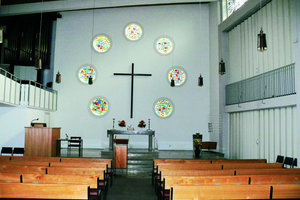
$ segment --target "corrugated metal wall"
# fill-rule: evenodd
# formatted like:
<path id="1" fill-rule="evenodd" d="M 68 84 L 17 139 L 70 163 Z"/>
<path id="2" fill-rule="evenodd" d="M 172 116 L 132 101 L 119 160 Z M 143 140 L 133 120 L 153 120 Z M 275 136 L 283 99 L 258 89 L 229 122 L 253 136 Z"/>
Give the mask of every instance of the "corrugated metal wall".
<path id="1" fill-rule="evenodd" d="M 229 32 L 229 49 L 228 78 L 228 83 L 232 83 L 238 81 L 284 66 L 294 62 L 292 49 L 294 30 L 293 11 L 294 13 L 293 4 L 293 0 L 273 0 L 238 26 L 237 26 Z M 267 36 L 267 40 L 268 50 L 262 53 L 257 51 L 257 35 L 259 32 L 261 27 L 262 27 Z"/>
<path id="2" fill-rule="evenodd" d="M 230 147 L 229 145 L 230 158 L 236 159 L 237 158 L 266 158 L 270 162 L 275 162 L 277 155 L 280 155 L 292 157 L 297 157 L 298 149 L 298 143 L 299 139 L 294 128 L 296 107 L 285 107 L 283 108 L 278 108 L 244 112 L 231 113 L 229 118 L 230 128 Z"/>
<path id="3" fill-rule="evenodd" d="M 295 24 L 293 16 L 295 11 L 293 8 L 293 0 L 274 0 L 229 32 L 229 50 L 228 83 L 239 81 L 295 62 L 293 59 L 293 51 L 292 47 L 294 39 Z M 275 162 L 277 155 L 297 157 L 298 150 L 297 143 L 300 139 L 295 130 L 295 117 L 296 107 L 283 107 L 281 108 L 275 108 L 232 113 L 229 114 L 229 154 L 230 158 L 267 158 L 269 162 Z M 267 35 L 268 50 L 262 53 L 257 51 L 256 42 L 257 44 L 257 36 L 261 26 Z"/>

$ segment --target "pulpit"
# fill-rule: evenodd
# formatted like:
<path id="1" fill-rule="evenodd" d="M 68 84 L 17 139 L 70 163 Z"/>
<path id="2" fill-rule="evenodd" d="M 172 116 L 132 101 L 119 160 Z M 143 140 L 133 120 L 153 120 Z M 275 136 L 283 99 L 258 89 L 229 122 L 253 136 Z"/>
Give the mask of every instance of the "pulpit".
<path id="1" fill-rule="evenodd" d="M 128 139 L 113 139 L 114 145 L 114 168 L 119 169 L 125 169 L 127 168 L 127 164 L 128 146 Z"/>
<path id="2" fill-rule="evenodd" d="M 60 138 L 60 128 L 56 128 L 46 127 L 38 125 L 39 126 L 29 127 L 25 127 L 25 156 L 36 156 L 55 157 L 56 155 L 56 140 Z"/>

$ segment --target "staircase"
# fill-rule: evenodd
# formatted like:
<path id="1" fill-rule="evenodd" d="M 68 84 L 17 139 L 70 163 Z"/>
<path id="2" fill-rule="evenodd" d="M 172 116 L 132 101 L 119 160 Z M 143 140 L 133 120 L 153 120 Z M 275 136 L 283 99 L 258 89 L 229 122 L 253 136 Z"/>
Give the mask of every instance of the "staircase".
<path id="1" fill-rule="evenodd" d="M 146 176 L 151 176 L 151 175 L 153 168 L 153 159 L 156 159 L 158 156 L 158 152 L 153 152 L 146 149 L 129 149 L 128 152 L 128 156 L 127 175 L 130 176 L 137 176 L 141 177 Z M 102 151 L 101 153 L 101 157 L 104 158 L 113 158 L 113 152 L 111 151 Z"/>

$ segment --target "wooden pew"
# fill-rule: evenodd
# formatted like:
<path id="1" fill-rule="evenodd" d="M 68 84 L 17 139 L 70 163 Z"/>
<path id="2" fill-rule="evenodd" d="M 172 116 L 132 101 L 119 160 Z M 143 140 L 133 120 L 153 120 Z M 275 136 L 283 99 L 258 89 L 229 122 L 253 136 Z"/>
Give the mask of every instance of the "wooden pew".
<path id="1" fill-rule="evenodd" d="M 283 168 L 283 164 L 281 163 L 223 163 L 223 168 L 221 169 L 255 169 L 268 168 L 266 169 L 273 168 Z"/>
<path id="2" fill-rule="evenodd" d="M 287 184 L 300 184 L 300 174 L 296 175 L 294 174 L 292 175 L 250 175 L 250 184 Z M 240 176 L 235 176 L 238 177 L 242 177 Z"/>
<path id="3" fill-rule="evenodd" d="M 233 185 L 235 186 L 229 185 L 219 185 L 217 186 L 173 186 L 171 189 L 171 200 L 187 200 L 214 199 L 270 199 L 270 185 Z"/>
<path id="4" fill-rule="evenodd" d="M 10 160 L 11 158 L 11 156 L 0 156 L 0 160 Z"/>
<path id="5" fill-rule="evenodd" d="M 158 167 L 158 171 L 162 170 L 163 169 L 171 169 L 169 170 L 175 169 L 179 170 L 184 169 L 194 170 L 194 169 L 198 170 L 211 169 L 222 169 L 222 164 L 208 164 L 204 163 L 204 164 L 197 163 L 193 163 L 185 164 L 177 163 L 175 164 L 159 164 Z"/>
<path id="6" fill-rule="evenodd" d="M 44 157 L 28 156 L 11 156 L 11 160 L 14 161 L 21 161 L 19 160 L 28 161 L 38 161 L 53 162 L 60 162 L 60 159 L 62 158 L 58 157 Z"/>
<path id="7" fill-rule="evenodd" d="M 11 198 L 34 199 L 88 199 L 88 186 L 86 185 L 66 184 L 43 184 L 21 183 L 0 183 L 1 192 L 0 193 L 0 198 Z"/>
<path id="8" fill-rule="evenodd" d="M 300 184 L 280 184 L 279 185 L 275 185 L 271 186 L 273 187 L 272 199 L 300 199 Z"/>
<path id="9" fill-rule="evenodd" d="M 22 178 L 21 179 L 23 183 L 30 183 L 49 184 L 76 184 L 81 185 L 79 184 L 91 186 L 91 188 L 97 188 L 97 177 L 99 176 L 83 175 L 62 175 L 38 174 L 21 174 Z M 104 178 L 103 175 L 98 178 L 102 179 Z M 19 176 L 19 180 L 20 182 L 20 178 Z"/>
<path id="10" fill-rule="evenodd" d="M 77 168 L 69 167 L 51 167 L 47 168 L 47 174 L 60 175 L 86 175 L 99 176 L 99 177 L 103 175 L 106 169 L 107 168 L 81 168 L 75 167 Z"/>
<path id="11" fill-rule="evenodd" d="M 162 177 L 167 176 L 203 176 L 218 176 L 223 175 L 221 176 L 228 175 L 233 176 L 235 171 L 235 170 L 199 170 L 167 170 L 169 169 L 163 170 L 164 169 L 160 170 L 161 174 Z"/>
<path id="12" fill-rule="evenodd" d="M 51 162 L 50 165 L 52 167 L 76 167 L 93 168 L 104 168 L 108 167 L 108 163 L 94 162 L 86 162 L 88 163 L 82 162 Z"/>
<path id="13" fill-rule="evenodd" d="M 33 174 L 31 173 L 38 174 L 45 174 L 47 168 L 45 167 L 37 166 L 33 166 L 15 165 L 0 165 L 0 172 L 5 173 L 20 173 L 18 174 L 28 173 Z"/>
<path id="14" fill-rule="evenodd" d="M 20 183 L 20 176 L 22 175 L 15 173 L 0 173 L 0 181 L 5 182 L 9 182 Z"/>
<path id="15" fill-rule="evenodd" d="M 49 163 L 51 162 L 43 161 L 35 161 L 19 160 L 10 160 L 6 161 L 0 160 L 0 165 L 20 165 L 35 166 L 40 166 L 49 167 Z"/>
<path id="16" fill-rule="evenodd" d="M 273 175 L 280 174 L 284 175 L 289 174 L 300 174 L 300 168 L 276 168 L 272 169 L 236 169 L 235 172 L 236 175 Z"/>
<path id="17" fill-rule="evenodd" d="M 211 163 L 267 163 L 267 159 L 221 159 L 219 160 L 212 160 Z"/>

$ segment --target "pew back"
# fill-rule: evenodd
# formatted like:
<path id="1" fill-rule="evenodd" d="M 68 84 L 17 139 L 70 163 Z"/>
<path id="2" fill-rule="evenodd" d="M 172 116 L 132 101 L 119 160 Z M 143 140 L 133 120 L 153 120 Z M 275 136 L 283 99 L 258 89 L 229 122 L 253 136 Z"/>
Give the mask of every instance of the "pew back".
<path id="1" fill-rule="evenodd" d="M 88 199 L 87 193 L 88 189 L 87 185 L 64 184 L 42 184 L 22 183 L 0 183 L 1 192 L 0 193 L 0 198 L 10 198 L 43 199 Z"/>
<path id="2" fill-rule="evenodd" d="M 20 181 L 20 174 L 14 173 L 0 173 L 0 180 L 3 182 L 10 182 L 19 183 Z"/>
<path id="3" fill-rule="evenodd" d="M 266 169 L 273 168 L 283 168 L 283 164 L 281 163 L 223 163 L 223 169 L 255 169 L 268 168 Z"/>
<path id="4" fill-rule="evenodd" d="M 50 162 L 44 161 L 35 161 L 19 160 L 13 160 L 5 161 L 1 160 L 0 163 L 0 165 L 20 165 L 35 166 L 41 166 L 48 167 Z"/>
<path id="5" fill-rule="evenodd" d="M 283 174 L 281 175 L 288 174 L 300 174 L 300 168 L 276 168 L 272 169 L 237 169 L 236 171 L 236 175 L 270 175 Z"/>
<path id="6" fill-rule="evenodd" d="M 33 166 L 15 165 L 0 165 L 0 172 L 5 173 L 17 173 L 21 174 L 26 173 L 43 174 L 45 174 L 46 171 L 46 167 L 37 166 Z"/>
<path id="7" fill-rule="evenodd" d="M 199 163 L 188 163 L 190 164 L 176 163 L 171 164 L 169 163 L 166 163 L 157 165 L 158 167 L 158 171 L 159 171 L 163 169 L 175 169 L 179 170 L 184 169 L 194 170 L 194 169 L 198 170 L 211 169 L 211 170 L 216 169 L 222 169 L 222 164 L 209 164 L 203 163 L 205 164 Z"/>
<path id="8" fill-rule="evenodd" d="M 217 186 L 173 186 L 171 190 L 171 200 L 176 200 L 189 199 L 193 200 L 208 199 L 270 199 L 270 185 L 235 185 L 234 187 L 231 185 L 219 185 Z"/>
<path id="9" fill-rule="evenodd" d="M 300 184 L 300 175 L 252 175 L 250 176 L 251 180 L 251 184 Z"/>
<path id="10" fill-rule="evenodd" d="M 167 176 L 171 176 L 169 175 L 176 176 L 227 176 L 225 175 L 233 176 L 235 170 L 170 170 L 166 169 L 168 170 L 160 170 L 162 177 Z"/>
<path id="11" fill-rule="evenodd" d="M 82 168 L 64 167 L 51 167 L 47 169 L 48 173 L 48 174 L 59 175 L 86 175 L 99 176 L 99 177 L 103 176 L 104 172 L 105 172 L 106 168 Z"/>
<path id="12" fill-rule="evenodd" d="M 278 185 L 273 185 L 273 199 L 300 199 L 300 184 L 280 184 Z"/>

